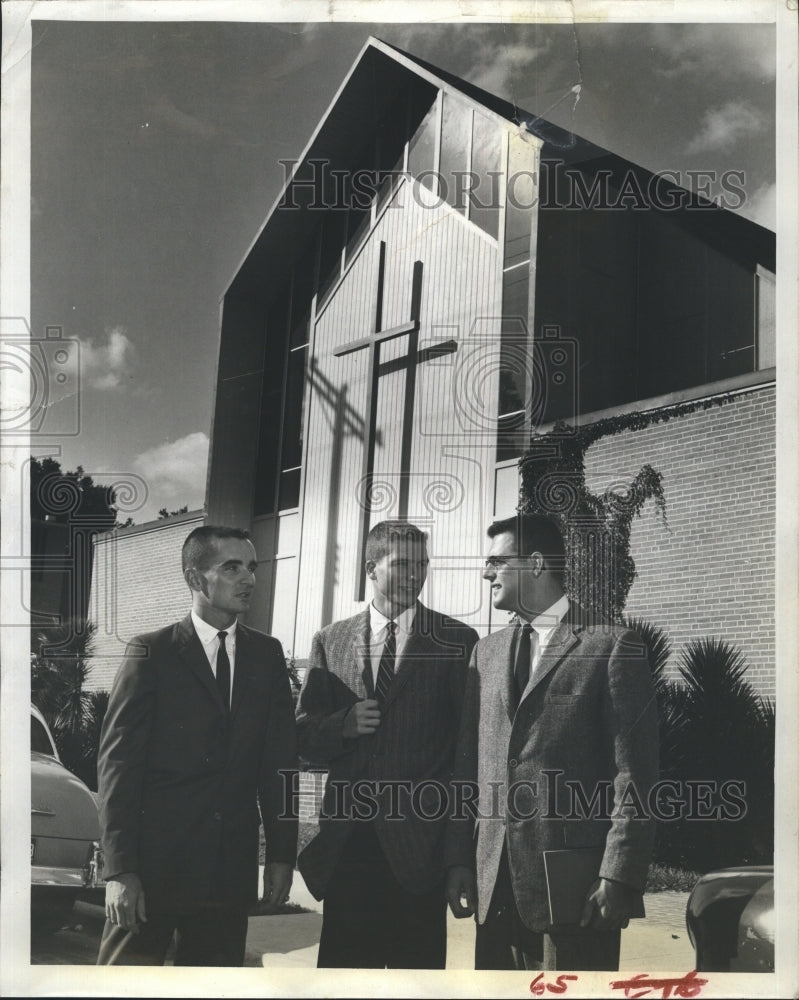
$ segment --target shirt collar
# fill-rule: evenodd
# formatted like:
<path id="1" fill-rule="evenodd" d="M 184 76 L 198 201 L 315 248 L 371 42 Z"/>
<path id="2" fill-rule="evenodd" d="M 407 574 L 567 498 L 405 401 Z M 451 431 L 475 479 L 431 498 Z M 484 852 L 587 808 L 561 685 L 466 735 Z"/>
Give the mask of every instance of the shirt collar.
<path id="1" fill-rule="evenodd" d="M 227 629 L 221 630 L 211 625 L 204 620 L 192 610 L 191 613 L 191 618 L 196 632 L 204 646 L 208 645 L 217 638 L 219 632 L 224 630 L 227 634 L 227 642 L 235 641 L 237 622 L 237 618 Z"/>
<path id="2" fill-rule="evenodd" d="M 563 594 L 554 604 L 529 622 L 538 634 L 540 638 L 548 638 L 550 634 L 560 623 L 568 612 L 570 605 L 567 595 Z"/>
<path id="3" fill-rule="evenodd" d="M 399 614 L 395 620 L 399 631 L 403 633 L 410 633 L 416 614 L 418 606 L 418 602 L 416 602 Z M 375 635 L 379 634 L 381 630 L 385 630 L 389 619 L 376 608 L 372 601 L 369 606 L 370 622 L 371 633 Z"/>

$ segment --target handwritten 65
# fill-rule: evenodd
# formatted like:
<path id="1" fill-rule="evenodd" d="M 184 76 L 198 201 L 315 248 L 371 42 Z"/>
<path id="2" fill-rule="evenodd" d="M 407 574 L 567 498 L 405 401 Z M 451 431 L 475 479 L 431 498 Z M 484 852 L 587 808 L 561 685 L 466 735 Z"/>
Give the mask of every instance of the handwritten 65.
<path id="1" fill-rule="evenodd" d="M 579 976 L 571 974 L 564 974 L 558 975 L 554 983 L 544 981 L 544 973 L 540 973 L 531 983 L 529 989 L 531 993 L 536 996 L 540 996 L 547 992 L 555 994 L 562 994 L 566 992 L 568 988 L 568 981 L 576 981 Z"/>

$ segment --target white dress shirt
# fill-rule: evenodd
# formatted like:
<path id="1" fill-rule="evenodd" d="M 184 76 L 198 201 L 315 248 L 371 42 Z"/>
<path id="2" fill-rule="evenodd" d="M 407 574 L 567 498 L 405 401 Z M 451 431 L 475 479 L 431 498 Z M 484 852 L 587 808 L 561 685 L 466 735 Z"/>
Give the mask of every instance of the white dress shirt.
<path id="1" fill-rule="evenodd" d="M 220 642 L 217 634 L 224 630 L 227 634 L 225 644 L 230 664 L 230 679 L 232 692 L 235 666 L 236 634 L 237 619 L 226 629 L 219 629 L 202 620 L 192 609 L 191 616 L 194 627 L 203 647 L 214 677 L 216 677 L 216 663 Z"/>
<path id="2" fill-rule="evenodd" d="M 530 621 L 529 623 L 535 631 L 537 636 L 537 643 L 534 658 L 531 664 L 531 679 L 534 674 L 539 661 L 553 634 L 568 612 L 570 605 L 568 598 L 564 593 L 553 605 Z"/>
<path id="3" fill-rule="evenodd" d="M 389 620 L 371 602 L 369 606 L 370 620 L 370 658 L 373 682 L 376 684 L 378 670 L 384 646 L 388 633 L 387 627 Z M 406 644 L 414 622 L 418 606 L 416 602 L 411 607 L 402 612 L 395 620 L 397 626 L 395 634 L 396 638 L 395 673 L 399 663 L 402 652 Z"/>

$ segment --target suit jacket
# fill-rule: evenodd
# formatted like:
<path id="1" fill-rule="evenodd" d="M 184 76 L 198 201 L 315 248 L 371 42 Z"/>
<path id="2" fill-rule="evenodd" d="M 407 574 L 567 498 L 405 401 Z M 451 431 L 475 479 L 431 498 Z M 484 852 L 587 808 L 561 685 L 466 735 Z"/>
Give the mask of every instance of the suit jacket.
<path id="1" fill-rule="evenodd" d="M 440 813 L 441 794 L 432 783 L 438 783 L 447 796 L 469 657 L 478 633 L 462 623 L 419 605 L 410 636 L 396 665 L 395 675 L 376 734 L 346 740 L 342 734 L 343 720 L 355 702 L 374 697 L 369 641 L 369 608 L 351 618 L 327 626 L 314 636 L 310 660 L 296 709 L 300 755 L 309 762 L 329 768 L 317 835 L 300 855 L 299 868 L 311 893 L 321 900 L 351 830 L 359 782 L 407 782 L 404 789 L 398 786 L 394 803 L 385 789 L 373 797 L 368 787 L 365 796 L 376 805 L 375 829 L 383 850 L 398 881 L 411 893 L 425 893 L 443 878 L 443 834 L 447 809 Z M 368 811 L 359 806 L 363 818 L 368 818 Z"/>
<path id="2" fill-rule="evenodd" d="M 455 778 L 479 783 L 479 806 L 476 824 L 465 818 L 452 820 L 448 829 L 446 863 L 477 868 L 478 922 L 485 922 L 505 841 L 516 903 L 523 922 L 533 930 L 546 930 L 549 920 L 542 854 L 544 850 L 604 846 L 600 875 L 643 891 L 654 838 L 653 820 L 646 818 L 648 793 L 658 776 L 658 729 L 656 703 L 644 647 L 637 633 L 606 624 L 583 627 L 579 610 L 573 606 L 548 643 L 514 713 L 513 669 L 520 628 L 508 627 L 481 640 L 474 649 L 469 671 L 455 767 Z"/>
<path id="3" fill-rule="evenodd" d="M 106 878 L 130 871 L 142 879 L 148 911 L 186 911 L 212 899 L 245 904 L 255 900 L 258 889 L 259 805 L 266 838 L 266 860 L 293 863 L 296 856 L 297 820 L 280 819 L 287 796 L 280 771 L 296 769 L 296 739 L 289 679 L 278 640 L 238 624 L 230 713 L 225 709 L 204 650 L 190 618 L 132 641 L 116 677 L 102 729 L 98 762 L 100 811 Z"/>

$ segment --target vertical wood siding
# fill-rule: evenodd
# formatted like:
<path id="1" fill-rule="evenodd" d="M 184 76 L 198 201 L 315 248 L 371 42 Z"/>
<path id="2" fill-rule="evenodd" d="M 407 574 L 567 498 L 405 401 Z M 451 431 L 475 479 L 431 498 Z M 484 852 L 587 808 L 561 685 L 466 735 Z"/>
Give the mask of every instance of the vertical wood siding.
<path id="1" fill-rule="evenodd" d="M 369 376 L 367 350 L 335 358 L 333 349 L 374 331 L 379 244 L 386 241 L 386 263 L 382 328 L 386 329 L 409 321 L 413 264 L 417 259 L 424 263 L 421 308 L 420 349 L 440 341 L 455 340 L 459 350 L 418 365 L 408 517 L 430 534 L 431 570 L 422 599 L 443 611 L 479 624 L 483 609 L 483 586 L 478 569 L 482 555 L 486 491 L 493 488 L 493 472 L 501 280 L 501 263 L 497 244 L 446 206 L 420 204 L 427 192 L 404 182 L 331 299 L 321 307 L 310 374 L 311 399 L 306 458 L 306 485 L 295 645 L 296 656 L 306 656 L 313 632 L 325 623 L 354 613 L 362 456 L 367 433 L 364 412 Z M 406 380 L 402 371 L 380 378 L 375 476 L 380 485 L 374 497 L 374 521 L 395 515 L 399 487 L 399 452 Z M 407 340 L 404 336 L 382 350 L 381 360 L 405 355 Z"/>

